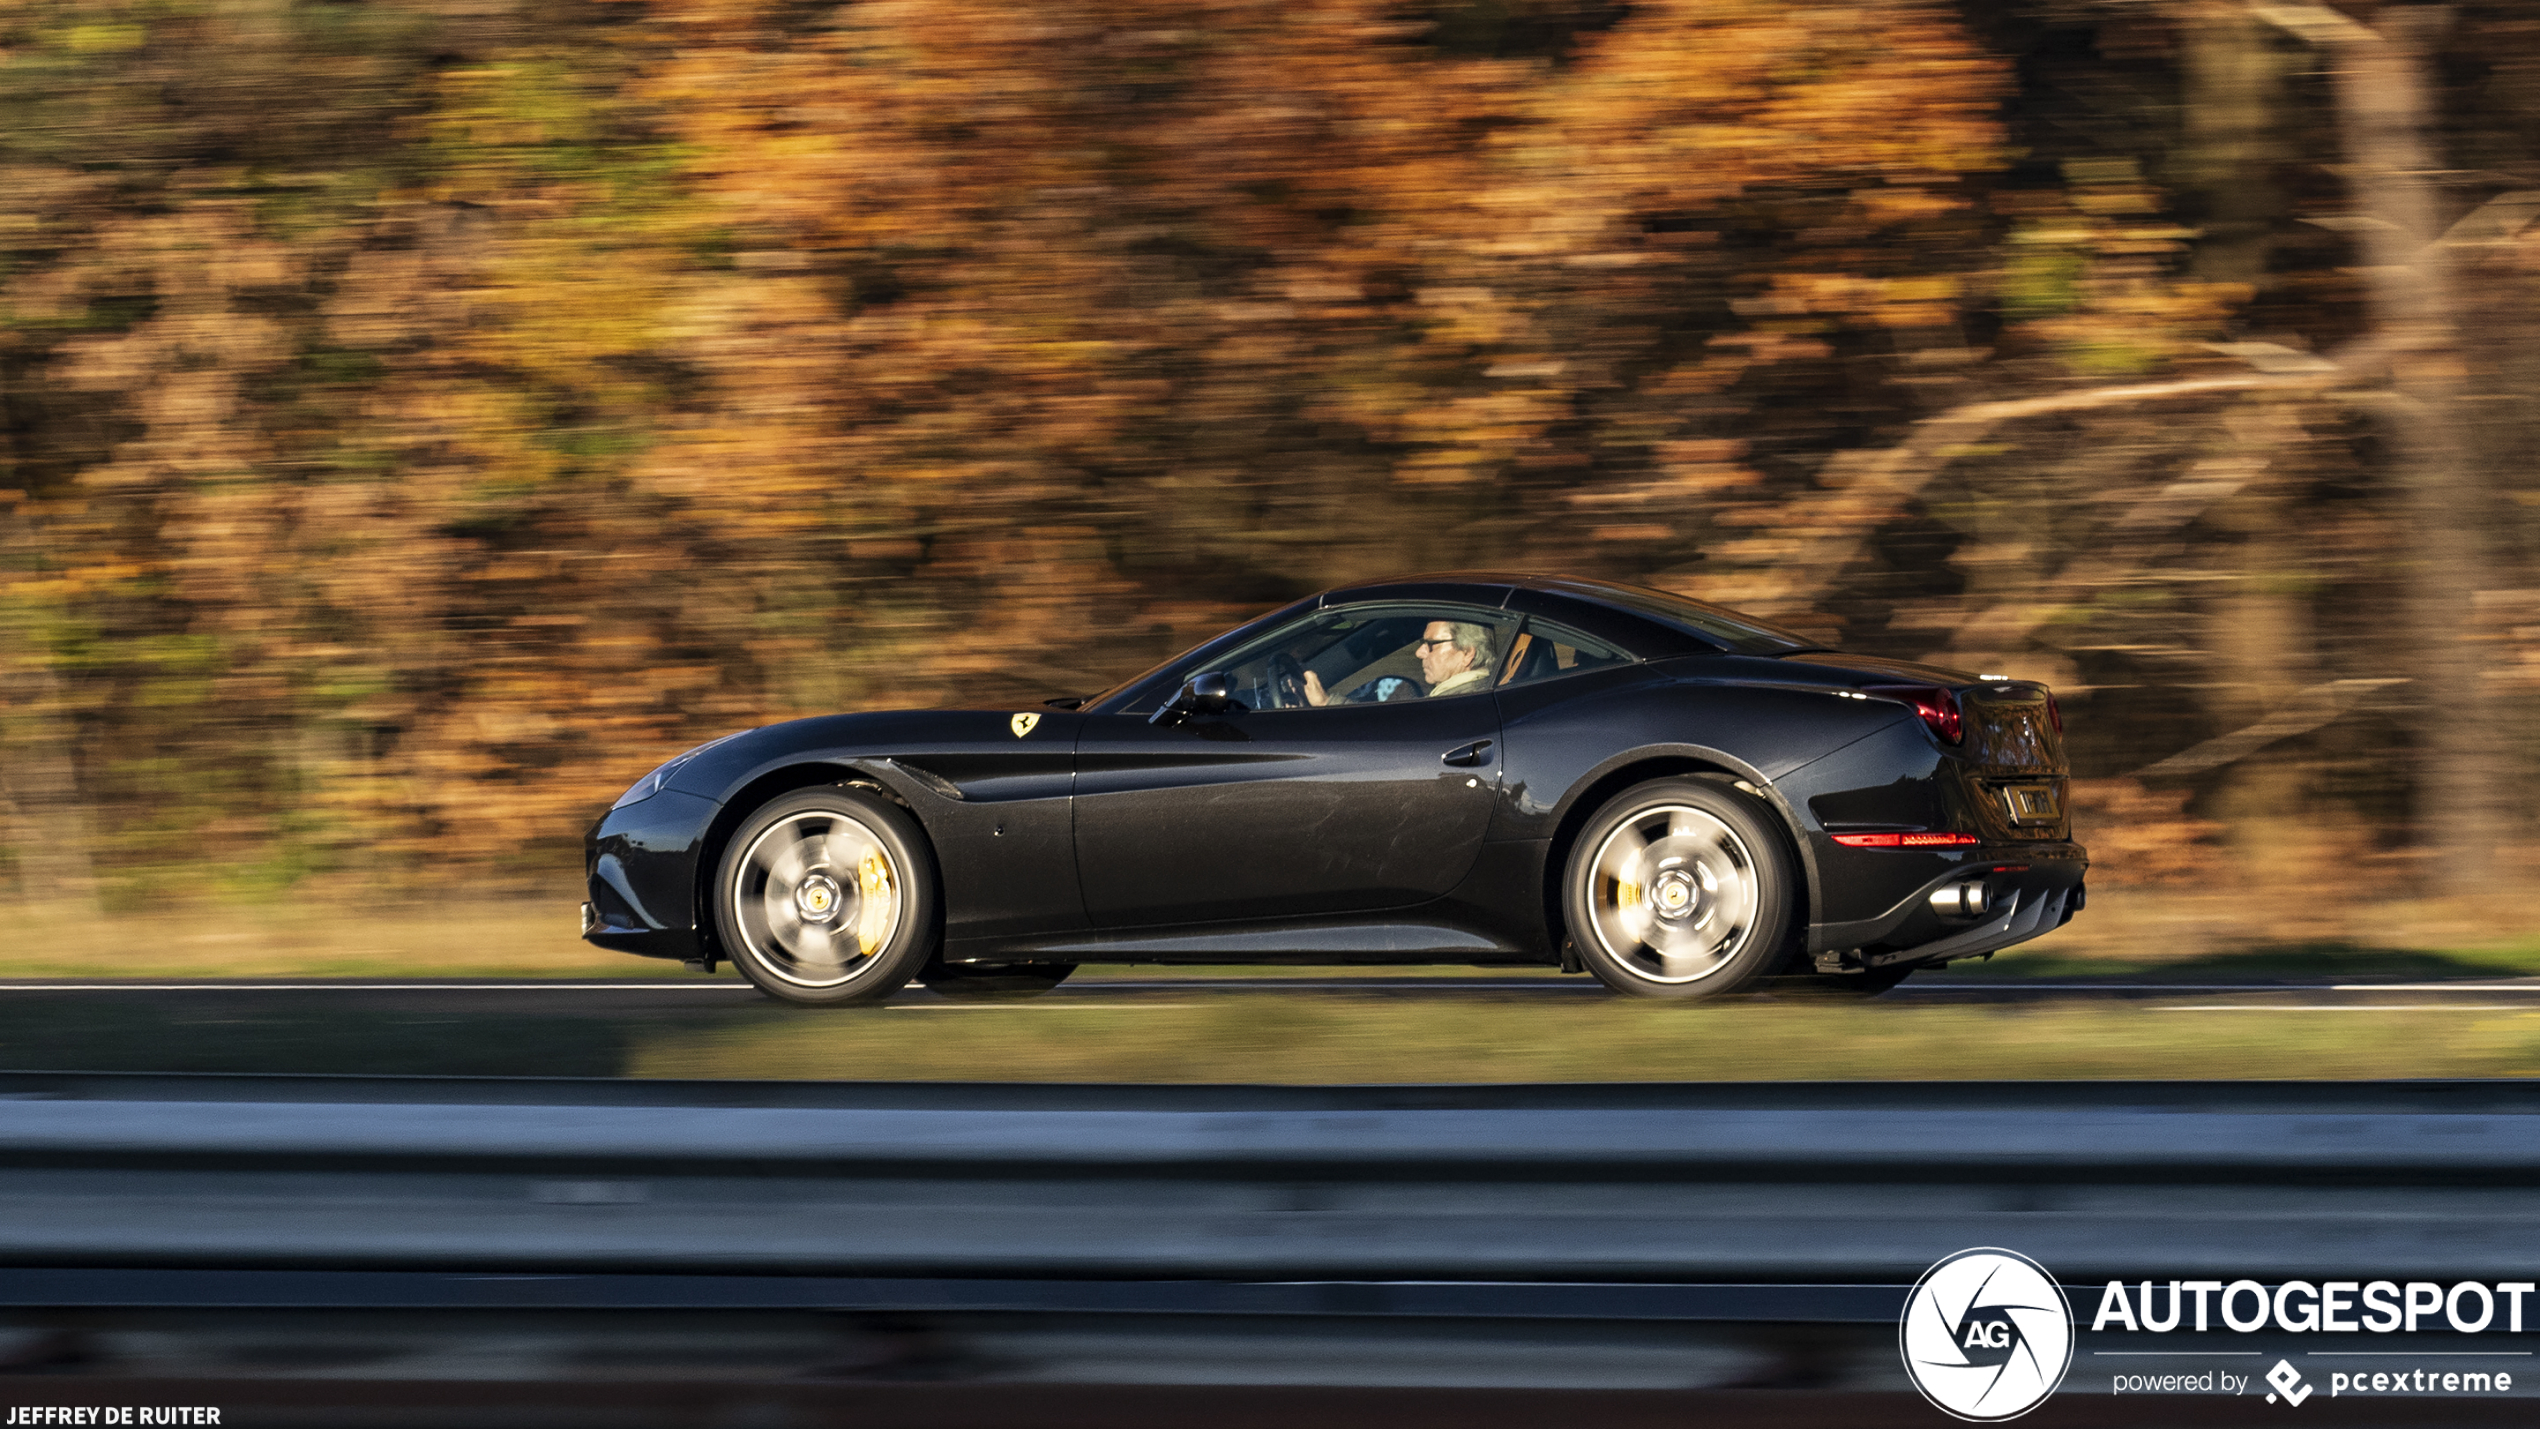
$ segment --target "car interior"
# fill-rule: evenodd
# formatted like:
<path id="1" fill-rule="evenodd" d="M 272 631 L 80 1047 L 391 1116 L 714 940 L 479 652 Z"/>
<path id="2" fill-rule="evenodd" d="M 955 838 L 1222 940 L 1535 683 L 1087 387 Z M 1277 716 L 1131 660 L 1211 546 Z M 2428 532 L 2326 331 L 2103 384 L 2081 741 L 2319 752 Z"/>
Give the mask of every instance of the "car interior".
<path id="1" fill-rule="evenodd" d="M 1311 671 L 1336 704 L 1364 704 L 1422 698 L 1428 693 L 1417 650 L 1429 623 L 1440 620 L 1482 625 L 1491 632 L 1490 653 L 1499 670 L 1492 686 L 1502 688 L 1628 663 L 1629 655 L 1568 628 L 1534 617 L 1523 622 L 1507 613 L 1456 607 L 1389 607 L 1321 612 L 1240 652 L 1225 666 L 1236 698 L 1250 709 L 1308 708 L 1305 677 Z"/>

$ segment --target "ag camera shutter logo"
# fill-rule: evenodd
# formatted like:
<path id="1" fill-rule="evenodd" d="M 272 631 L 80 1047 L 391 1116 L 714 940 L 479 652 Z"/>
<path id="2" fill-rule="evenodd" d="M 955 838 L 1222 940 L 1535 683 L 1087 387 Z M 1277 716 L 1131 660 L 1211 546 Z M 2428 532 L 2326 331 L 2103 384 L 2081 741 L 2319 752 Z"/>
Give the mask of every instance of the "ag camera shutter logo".
<path id="1" fill-rule="evenodd" d="M 2051 1395 L 2068 1373 L 2074 1353 L 2074 1326 L 2064 1293 L 2042 1266 L 2012 1251 L 1988 1247 L 1963 1250 L 1933 1265 L 1910 1292 L 1900 1324 L 1900 1348 L 1908 1375 L 1927 1400 L 1952 1417 L 1975 1422 L 1998 1422 L 2023 1416 Z"/>

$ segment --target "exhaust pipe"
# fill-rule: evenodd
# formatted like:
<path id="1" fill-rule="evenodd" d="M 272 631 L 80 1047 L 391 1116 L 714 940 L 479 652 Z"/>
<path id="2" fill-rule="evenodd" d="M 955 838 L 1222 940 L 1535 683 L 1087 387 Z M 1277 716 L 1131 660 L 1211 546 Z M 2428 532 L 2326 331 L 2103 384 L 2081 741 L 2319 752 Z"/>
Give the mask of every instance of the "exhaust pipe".
<path id="1" fill-rule="evenodd" d="M 1987 911 L 1990 901 L 1986 884 L 1978 879 L 1945 885 L 1930 895 L 1929 902 L 1934 912 L 1945 917 L 1971 917 L 1981 915 Z"/>

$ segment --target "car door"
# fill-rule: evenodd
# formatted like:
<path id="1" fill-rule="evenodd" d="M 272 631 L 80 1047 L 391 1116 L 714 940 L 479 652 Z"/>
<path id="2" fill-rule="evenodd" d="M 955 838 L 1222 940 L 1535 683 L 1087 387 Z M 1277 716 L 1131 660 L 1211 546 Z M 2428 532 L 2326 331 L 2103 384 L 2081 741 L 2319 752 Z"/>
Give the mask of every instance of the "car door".
<path id="1" fill-rule="evenodd" d="M 1156 724 L 1146 712 L 1087 717 L 1079 733 L 1074 821 L 1078 869 L 1089 919 L 1098 928 L 1291 917 L 1405 907 L 1445 894 L 1471 869 L 1491 815 L 1499 777 L 1497 702 L 1490 691 L 1513 620 L 1498 612 L 1433 604 L 1376 605 L 1318 613 L 1228 659 L 1240 708 Z M 1413 640 L 1440 621 L 1490 634 L 1483 670 L 1433 698 L 1407 653 Z M 1327 705 L 1311 706 L 1299 694 L 1304 673 L 1329 682 Z"/>

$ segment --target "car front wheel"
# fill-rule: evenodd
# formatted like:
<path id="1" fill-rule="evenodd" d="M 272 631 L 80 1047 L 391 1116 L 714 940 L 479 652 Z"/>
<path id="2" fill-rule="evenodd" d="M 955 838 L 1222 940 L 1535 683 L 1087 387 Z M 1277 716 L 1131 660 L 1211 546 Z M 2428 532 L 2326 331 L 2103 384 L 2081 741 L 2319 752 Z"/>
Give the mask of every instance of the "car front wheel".
<path id="1" fill-rule="evenodd" d="M 933 953 L 937 939 L 938 899 L 931 851 L 914 819 L 880 795 L 851 785 L 786 794 L 762 807 L 737 830 L 720 861 L 712 905 L 723 946 L 744 976 L 767 995 L 798 1004 L 836 1005 L 879 1001 L 901 988 Z"/>
<path id="2" fill-rule="evenodd" d="M 1637 785 L 1607 803 L 1590 819 L 1570 853 L 1565 875 L 1565 913 L 1582 961 L 1605 985 L 1628 995 L 1677 1000 L 1705 999 L 1744 989 L 1780 962 L 1792 923 L 1795 876 L 1785 840 L 1760 805 L 1723 784 L 1696 778 L 1670 778 Z"/>

